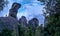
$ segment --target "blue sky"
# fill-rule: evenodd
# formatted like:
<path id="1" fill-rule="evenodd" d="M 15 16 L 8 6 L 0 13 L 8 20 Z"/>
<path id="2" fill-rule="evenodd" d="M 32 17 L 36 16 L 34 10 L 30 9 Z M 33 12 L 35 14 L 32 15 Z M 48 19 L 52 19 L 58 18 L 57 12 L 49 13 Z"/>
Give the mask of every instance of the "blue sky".
<path id="1" fill-rule="evenodd" d="M 8 6 L 4 8 L 4 10 L 0 13 L 0 17 L 3 16 L 8 15 L 9 11 L 9 9 L 10 9 L 12 4 L 15 2 L 17 2 L 21 4 L 22 5 L 20 9 L 18 11 L 18 15 L 17 13 L 18 20 L 21 16 L 25 16 L 27 19 L 28 20 L 29 20 L 35 17 L 36 18 L 39 20 L 40 24 L 43 24 L 44 22 L 43 11 L 42 12 L 44 5 L 41 5 L 41 2 L 40 2 L 36 0 L 9 0 L 9 2 Z"/>

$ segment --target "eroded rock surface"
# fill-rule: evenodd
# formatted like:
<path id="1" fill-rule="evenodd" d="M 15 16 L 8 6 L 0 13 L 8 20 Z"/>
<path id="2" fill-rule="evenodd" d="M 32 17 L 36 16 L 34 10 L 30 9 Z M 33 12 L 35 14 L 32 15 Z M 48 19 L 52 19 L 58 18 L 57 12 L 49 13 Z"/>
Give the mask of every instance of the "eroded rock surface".
<path id="1" fill-rule="evenodd" d="M 9 16 L 7 17 L 0 17 L 0 31 L 1 31 L 6 28 L 12 30 L 14 30 L 16 32 L 16 36 L 20 35 L 18 33 L 18 23 L 19 23 L 17 19 L 16 18 L 18 17 L 16 17 L 18 10 L 21 6 L 21 4 L 17 3 L 13 3 L 13 4 L 9 12 Z"/>

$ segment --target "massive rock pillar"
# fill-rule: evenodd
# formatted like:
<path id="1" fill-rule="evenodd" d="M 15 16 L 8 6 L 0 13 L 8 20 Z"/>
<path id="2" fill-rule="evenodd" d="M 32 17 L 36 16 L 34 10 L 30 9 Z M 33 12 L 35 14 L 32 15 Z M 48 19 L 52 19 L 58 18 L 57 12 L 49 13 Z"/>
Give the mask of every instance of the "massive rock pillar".
<path id="1" fill-rule="evenodd" d="M 17 19 L 16 18 L 18 17 L 16 17 L 18 10 L 21 6 L 21 4 L 17 3 L 13 3 L 13 4 L 10 10 L 9 11 L 9 16 L 7 17 L 0 17 L 0 32 L 6 28 L 12 30 L 13 30 L 17 33 L 14 34 L 17 36 L 19 36 L 18 31 L 18 23 L 19 23 Z"/>
<path id="2" fill-rule="evenodd" d="M 17 3 L 13 3 L 13 4 L 10 10 L 9 11 L 9 16 L 16 18 L 18 17 L 16 17 L 17 15 L 18 10 L 21 6 L 21 4 Z"/>

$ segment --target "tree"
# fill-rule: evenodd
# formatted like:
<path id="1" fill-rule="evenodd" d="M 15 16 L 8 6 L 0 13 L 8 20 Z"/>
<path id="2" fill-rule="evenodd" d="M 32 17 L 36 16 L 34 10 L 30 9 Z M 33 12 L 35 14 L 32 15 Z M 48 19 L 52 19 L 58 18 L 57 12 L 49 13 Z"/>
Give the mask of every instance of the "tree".
<path id="1" fill-rule="evenodd" d="M 45 0 L 45 5 L 46 5 L 45 9 L 46 11 L 46 16 L 44 17 L 48 17 L 44 19 L 46 19 L 45 22 L 48 21 L 48 22 L 44 24 L 47 24 L 43 26 L 45 26 L 44 29 L 45 33 L 46 31 L 45 35 L 49 36 L 60 36 L 59 33 L 60 35 L 59 31 L 60 33 L 59 29 L 60 31 L 60 26 L 59 28 L 60 24 L 60 13 L 59 15 L 60 11 L 60 6 L 59 8 L 60 4 L 60 0 L 47 0 L 49 1 Z M 48 13 L 50 15 L 47 16 Z M 48 34 L 49 35 L 47 35 L 47 34 Z"/>
<path id="2" fill-rule="evenodd" d="M 7 7 L 8 1 L 9 0 L 0 0 L 0 11 L 2 11 L 3 10 L 6 5 Z"/>
<path id="3" fill-rule="evenodd" d="M 35 36 L 43 36 L 43 26 L 41 24 L 39 27 L 38 25 L 35 32 Z"/>
<path id="4" fill-rule="evenodd" d="M 14 30 L 4 29 L 0 34 L 0 36 L 13 36 L 13 33 L 12 35 L 13 31 Z"/>
<path id="5" fill-rule="evenodd" d="M 24 36 L 25 34 L 25 30 L 20 23 L 18 26 L 19 36 Z"/>
<path id="6" fill-rule="evenodd" d="M 35 34 L 35 33 L 30 24 L 28 24 L 27 28 L 28 26 L 28 30 L 29 36 L 34 36 Z"/>

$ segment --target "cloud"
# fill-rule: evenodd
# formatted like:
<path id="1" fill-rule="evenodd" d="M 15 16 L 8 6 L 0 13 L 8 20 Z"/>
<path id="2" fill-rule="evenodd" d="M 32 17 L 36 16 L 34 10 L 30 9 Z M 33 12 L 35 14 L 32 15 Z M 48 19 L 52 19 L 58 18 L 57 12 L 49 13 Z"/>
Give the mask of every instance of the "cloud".
<path id="1" fill-rule="evenodd" d="M 19 19 L 21 16 L 24 16 L 29 20 L 35 17 L 39 20 L 40 24 L 43 24 L 44 22 L 43 12 L 42 11 L 44 6 L 42 6 L 37 3 L 32 3 L 32 5 L 28 4 L 25 4 L 23 7 L 26 9 L 21 12 L 19 12 L 17 16 L 18 16 Z"/>

